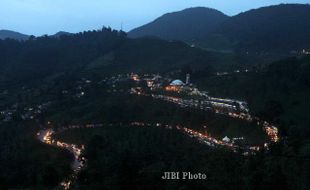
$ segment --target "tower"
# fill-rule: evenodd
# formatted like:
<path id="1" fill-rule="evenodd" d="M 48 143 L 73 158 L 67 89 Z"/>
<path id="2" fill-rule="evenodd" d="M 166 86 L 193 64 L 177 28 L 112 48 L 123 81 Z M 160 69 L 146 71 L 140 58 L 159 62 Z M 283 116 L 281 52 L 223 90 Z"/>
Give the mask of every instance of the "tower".
<path id="1" fill-rule="evenodd" d="M 186 85 L 189 85 L 190 83 L 190 74 L 186 74 Z"/>

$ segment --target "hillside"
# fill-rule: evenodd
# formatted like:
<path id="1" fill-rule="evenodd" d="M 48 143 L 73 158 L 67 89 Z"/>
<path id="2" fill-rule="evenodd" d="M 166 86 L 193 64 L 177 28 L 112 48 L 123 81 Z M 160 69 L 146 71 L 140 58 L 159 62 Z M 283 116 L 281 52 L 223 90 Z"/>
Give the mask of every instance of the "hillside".
<path id="1" fill-rule="evenodd" d="M 18 40 L 26 40 L 30 37 L 27 35 L 16 32 L 7 30 L 0 30 L 0 39 L 4 39 L 8 38 Z"/>
<path id="2" fill-rule="evenodd" d="M 265 56 L 270 56 L 270 54 L 282 54 L 286 55 L 292 52 L 299 53 L 304 49 L 310 50 L 310 18 L 310 5 L 304 4 L 282 4 L 273 6 L 265 7 L 244 12 L 235 16 L 229 17 L 218 11 L 206 8 L 193 8 L 184 10 L 179 12 L 171 13 L 165 15 L 148 24 L 133 30 L 129 32 L 129 37 L 155 36 L 167 40 L 181 40 L 187 42 L 194 42 L 195 44 L 208 49 L 235 51 L 254 55 Z"/>
<path id="3" fill-rule="evenodd" d="M 244 59 L 243 57 L 225 57 L 219 53 L 214 53 L 192 47 L 182 42 L 147 38 L 131 39 L 127 38 L 125 33 L 107 28 L 101 30 L 83 32 L 58 38 L 47 36 L 32 38 L 26 41 L 8 40 L 0 40 L 0 76 L 0 107 L 4 125 L 0 125 L 0 169 L 0 189 L 52 189 L 69 175 L 76 179 L 73 189 L 116 189 L 130 187 L 134 189 L 179 189 L 267 189 L 300 190 L 309 188 L 309 163 L 310 137 L 308 110 L 310 100 L 309 85 L 310 59 L 306 57 L 293 58 L 273 63 L 267 66 L 254 67 L 242 72 L 229 72 L 223 75 L 217 75 L 213 69 L 220 66 L 220 60 L 231 59 L 229 63 Z M 187 126 L 191 129 L 202 131 L 206 134 L 212 134 L 212 139 L 226 136 L 245 137 L 253 137 L 255 141 L 266 138 L 254 119 L 253 123 L 221 114 L 201 109 L 201 100 L 194 95 L 189 102 L 196 107 L 182 107 L 182 101 L 167 102 L 159 99 L 154 99 L 153 95 L 142 95 L 130 93 L 147 85 L 146 80 L 137 81 L 131 80 L 130 72 L 152 73 L 166 75 L 168 82 L 184 70 L 192 71 L 191 80 L 200 89 L 218 97 L 236 98 L 247 101 L 252 115 L 276 124 L 281 135 L 281 141 L 247 156 L 241 155 L 238 147 L 234 150 L 204 144 L 203 134 L 199 135 L 196 142 L 193 133 L 180 133 L 170 126 Z M 164 171 L 189 171 L 206 173 L 208 180 L 192 180 L 179 182 L 159 180 Z M 81 157 L 74 157 L 75 161 L 86 157 L 87 162 L 79 172 L 70 175 L 71 150 L 82 153 Z M 44 127 L 62 131 L 64 126 L 71 126 L 75 129 L 61 133 L 55 137 L 73 145 L 64 145 L 38 131 Z M 44 145 L 34 138 L 36 133 L 43 138 Z M 91 128 L 100 123 L 107 124 L 100 128 Z M 77 124 L 90 124 L 80 128 Z M 48 147 L 49 141 L 57 143 L 53 145 Z M 74 146 L 75 143 L 82 144 L 86 146 Z M 154 123 L 157 127 L 153 127 L 147 123 Z M 135 122 L 137 126 L 129 125 Z M 7 117 L 12 121 L 6 122 Z M 62 148 L 58 150 L 54 145 Z M 149 77 L 155 75 L 143 75 Z"/>
<path id="4" fill-rule="evenodd" d="M 68 32 L 62 31 L 60 31 L 58 32 L 53 35 L 51 35 L 51 37 L 55 37 L 58 38 L 65 35 L 71 35 L 73 34 Z"/>
<path id="5" fill-rule="evenodd" d="M 269 51 L 273 50 L 288 53 L 293 50 L 299 51 L 303 49 L 310 49 L 310 36 L 308 35 L 310 32 L 310 5 L 290 4 L 283 4 L 275 6 L 265 7 L 248 11 L 232 17 L 224 22 L 217 30 L 213 37 L 208 40 L 212 41 L 222 39 L 228 40 L 234 49 L 245 51 Z M 215 39 L 214 36 L 220 37 Z"/>
<path id="6" fill-rule="evenodd" d="M 65 35 L 59 38 L 45 36 L 22 42 L 12 40 L 8 41 L 0 40 L 0 50 L 6 53 L 0 54 L 0 72 L 0 90 L 3 88 L 24 85 L 25 81 L 29 83 L 37 82 L 41 82 L 48 77 L 61 75 L 65 73 L 74 73 L 77 75 L 87 74 L 92 76 L 95 74 L 101 76 L 107 74 L 138 72 L 140 71 L 149 72 L 166 72 L 180 69 L 186 66 L 190 66 L 197 69 L 210 69 L 211 65 L 220 66 L 215 64 L 220 56 L 198 49 L 190 47 L 184 43 L 180 42 L 168 42 L 163 40 L 153 39 L 128 39 L 124 33 L 108 29 L 104 29 L 99 31 L 92 31 L 80 33 L 72 35 Z"/>
<path id="7" fill-rule="evenodd" d="M 202 86 L 215 96 L 225 97 L 244 98 L 249 104 L 252 111 L 257 115 L 273 122 L 274 123 L 278 123 L 283 134 L 289 138 L 294 147 L 295 154 L 305 154 L 309 157 L 309 152 L 310 142 L 309 144 L 310 131 L 309 127 L 310 121 L 308 114 L 310 91 L 309 93 L 310 81 L 310 59 L 309 55 L 304 57 L 296 58 L 290 58 L 275 62 L 259 70 L 242 74 L 231 74 L 224 76 L 216 76 L 209 78 L 199 78 L 199 86 Z"/>
<path id="8" fill-rule="evenodd" d="M 207 8 L 197 7 L 199 8 L 192 8 L 186 9 L 182 11 L 171 13 L 166 14 L 160 17 L 154 21 L 150 23 L 135 29 L 129 32 L 129 37 L 138 38 L 136 37 L 153 36 L 159 37 L 167 40 L 176 40 L 191 41 L 199 39 L 203 39 L 211 32 L 221 23 L 229 17 L 216 10 Z"/>

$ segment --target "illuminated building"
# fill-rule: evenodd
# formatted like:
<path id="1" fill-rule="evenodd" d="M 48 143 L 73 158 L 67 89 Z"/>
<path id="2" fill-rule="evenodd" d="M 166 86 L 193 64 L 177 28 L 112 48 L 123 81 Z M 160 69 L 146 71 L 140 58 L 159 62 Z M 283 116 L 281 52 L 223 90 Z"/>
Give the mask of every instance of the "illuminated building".
<path id="1" fill-rule="evenodd" d="M 184 87 L 184 84 L 181 80 L 177 79 L 178 80 L 173 80 L 170 84 L 170 85 L 164 88 L 168 91 L 180 91 L 182 87 L 183 85 Z"/>
<path id="2" fill-rule="evenodd" d="M 139 75 L 135 74 L 132 73 L 131 75 L 131 79 L 135 81 L 140 81 L 140 79 Z"/>
<path id="3" fill-rule="evenodd" d="M 190 82 L 190 74 L 186 74 L 186 77 L 185 82 L 186 80 L 185 84 L 182 80 L 178 79 L 172 81 L 169 85 L 165 87 L 165 90 L 170 91 L 175 91 L 179 92 L 182 91 L 187 92 L 191 92 L 193 90 L 192 85 Z"/>
<path id="4" fill-rule="evenodd" d="M 154 83 L 154 81 L 152 80 L 146 80 L 147 84 L 148 87 L 152 87 Z"/>
<path id="5" fill-rule="evenodd" d="M 180 80 L 178 79 L 173 81 L 169 84 L 172 86 L 182 86 L 185 84 Z"/>
<path id="6" fill-rule="evenodd" d="M 225 142 L 228 142 L 226 143 L 230 142 L 230 140 L 226 135 L 222 140 Z"/>

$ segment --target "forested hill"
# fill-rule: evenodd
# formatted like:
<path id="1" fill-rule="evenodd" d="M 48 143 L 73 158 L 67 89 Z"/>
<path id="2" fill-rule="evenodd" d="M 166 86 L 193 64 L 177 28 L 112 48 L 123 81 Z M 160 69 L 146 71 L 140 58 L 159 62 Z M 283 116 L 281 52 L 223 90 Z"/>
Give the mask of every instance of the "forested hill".
<path id="1" fill-rule="evenodd" d="M 202 47 L 211 49 L 220 50 L 240 51 L 244 53 L 266 56 L 269 54 L 290 54 L 291 52 L 302 51 L 303 49 L 310 50 L 310 18 L 310 5 L 306 4 L 282 4 L 250 10 L 234 16 L 229 17 L 218 11 L 206 8 L 197 8 L 187 9 L 183 11 L 167 14 L 146 25 L 133 30 L 129 32 L 129 37 L 155 36 L 167 40 L 181 40 L 190 43 L 194 43 Z"/>
<path id="2" fill-rule="evenodd" d="M 248 11 L 232 17 L 222 24 L 217 30 L 216 36 L 221 36 L 230 42 L 235 49 L 246 51 L 269 51 L 276 50 L 284 52 L 288 52 L 295 50 L 310 49 L 310 5 L 292 4 L 282 4 L 282 5 L 266 7 L 261 8 Z M 214 41 L 214 38 L 209 40 Z"/>
<path id="3" fill-rule="evenodd" d="M 45 36 L 36 38 L 31 38 L 26 41 L 17 41 L 9 39 L 0 41 L 0 50 L 5 53 L 0 54 L 0 81 L 8 85 L 13 85 L 12 83 L 26 82 L 32 80 L 41 80 L 46 77 L 67 72 L 72 72 L 93 60 L 98 56 L 105 53 L 118 46 L 125 38 L 125 34 L 121 34 L 116 31 L 112 31 L 107 29 L 100 31 L 86 32 L 71 36 L 62 36 L 59 38 Z"/>
<path id="4" fill-rule="evenodd" d="M 207 80 L 200 79 L 199 83 L 211 92 L 218 96 L 239 98 L 243 98 L 249 103 L 251 111 L 257 115 L 278 125 L 283 136 L 287 136 L 289 140 L 290 146 L 294 147 L 289 151 L 295 151 L 294 154 L 300 154 L 309 156 L 310 144 L 309 137 L 310 139 L 310 120 L 308 112 L 310 104 L 310 56 L 303 56 L 305 57 L 294 58 L 290 58 L 272 63 L 269 65 L 259 70 L 242 74 L 235 74 L 224 76 L 217 76 L 206 79 Z"/>
<path id="5" fill-rule="evenodd" d="M 80 33 L 73 35 L 64 35 L 57 38 L 45 36 L 36 38 L 32 38 L 26 41 L 17 41 L 9 39 L 5 40 L 0 40 L 0 73 L 0 84 L 8 86 L 12 86 L 34 81 L 40 82 L 44 79 L 70 73 L 89 73 L 98 75 L 140 71 L 156 72 L 167 71 L 173 69 L 179 69 L 186 65 L 203 68 L 213 64 L 214 60 L 209 53 L 195 48 L 192 48 L 185 44 L 180 42 L 167 42 L 162 40 L 148 39 L 128 39 L 125 33 L 105 28 L 98 31 L 91 31 Z"/>
<path id="6" fill-rule="evenodd" d="M 199 8 L 192 8 L 186 9 L 182 11 L 171 13 L 166 14 L 160 17 L 154 21 L 150 23 L 135 29 L 129 32 L 129 37 L 135 37 L 133 38 L 148 36 L 154 36 L 162 38 L 162 39 L 171 40 L 193 41 L 196 40 L 203 39 L 210 33 L 219 26 L 222 22 L 229 17 L 219 11 L 213 9 L 207 8 L 197 7 Z"/>
<path id="7" fill-rule="evenodd" d="M 0 39 L 6 39 L 8 38 L 18 40 L 26 40 L 30 37 L 27 35 L 16 32 L 7 30 L 0 30 Z"/>
<path id="8" fill-rule="evenodd" d="M 73 33 L 71 33 L 63 31 L 60 31 L 58 32 L 53 35 L 50 36 L 55 37 L 57 38 L 64 35 L 73 35 Z"/>

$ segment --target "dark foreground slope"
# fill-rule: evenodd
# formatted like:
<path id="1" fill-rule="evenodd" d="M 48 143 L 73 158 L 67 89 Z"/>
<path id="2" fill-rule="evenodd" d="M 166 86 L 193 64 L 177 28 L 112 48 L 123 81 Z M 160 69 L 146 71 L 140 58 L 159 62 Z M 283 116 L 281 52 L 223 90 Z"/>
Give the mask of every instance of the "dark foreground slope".
<path id="1" fill-rule="evenodd" d="M 277 155 L 277 152 L 270 152 L 269 155 L 261 154 L 246 157 L 221 149 L 211 149 L 176 131 L 159 128 L 123 127 L 105 127 L 100 129 L 76 129 L 60 134 L 57 138 L 73 143 L 86 143 L 86 148 L 85 155 L 89 160 L 89 164 L 87 169 L 80 173 L 75 189 L 127 189 L 128 186 L 135 190 L 150 189 L 210 189 L 212 190 L 223 189 L 233 190 L 238 189 L 242 190 L 283 189 L 300 190 L 305 189 L 309 183 L 307 180 L 307 171 L 310 166 L 307 160 L 300 159 L 296 157 L 282 157 Z M 207 174 L 207 179 L 203 180 L 162 180 L 161 177 L 165 171 L 196 172 Z"/>
<path id="2" fill-rule="evenodd" d="M 32 126 L 33 123 L 27 124 L 14 122 L 16 123 L 6 124 L 1 123 L 0 128 L 0 190 L 13 189 L 45 189 L 57 186 L 63 178 L 71 173 L 70 164 L 73 159 L 72 155 L 66 151 L 44 145 L 37 140 L 35 135 L 37 131 L 36 127 Z"/>
<path id="3" fill-rule="evenodd" d="M 203 189 L 207 188 L 216 189 L 240 189 L 240 183 L 241 177 L 235 167 L 241 163 L 240 158 L 232 153 L 227 151 L 221 150 L 216 151 L 204 146 L 175 130 L 170 130 L 159 128 L 119 127 L 105 127 L 101 129 L 89 129 L 73 130 L 60 134 L 59 138 L 70 142 L 79 143 L 86 143 L 86 150 L 85 154 L 89 160 L 89 167 L 79 175 L 78 182 L 75 189 L 127 189 L 130 185 L 130 188 L 135 190 L 144 189 Z M 178 180 L 174 181 L 160 179 L 165 171 L 184 171 L 205 173 L 209 178 L 205 180 Z"/>

